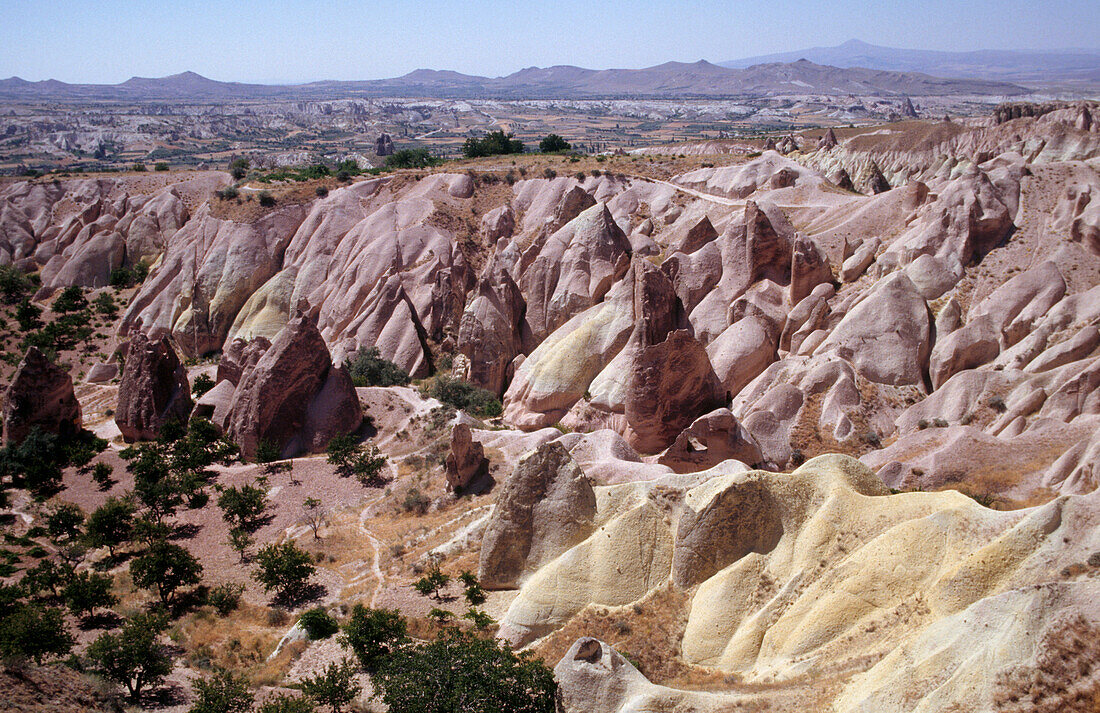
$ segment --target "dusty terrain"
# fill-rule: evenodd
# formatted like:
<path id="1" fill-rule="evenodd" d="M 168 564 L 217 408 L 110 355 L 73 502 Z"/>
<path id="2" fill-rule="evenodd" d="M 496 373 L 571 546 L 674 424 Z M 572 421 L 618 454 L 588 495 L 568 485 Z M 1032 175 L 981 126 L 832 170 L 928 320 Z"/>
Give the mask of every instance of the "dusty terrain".
<path id="1" fill-rule="evenodd" d="M 223 618 L 202 607 L 181 615 L 168 633 L 179 649 L 168 710 L 186 710 L 189 677 L 232 665 L 266 692 L 293 682 L 339 656 L 335 642 L 280 641 L 304 608 L 321 604 L 342 618 L 355 603 L 404 611 L 419 636 L 433 632 L 430 608 L 465 609 L 454 583 L 439 601 L 416 593 L 411 584 L 434 562 L 448 574 L 474 571 L 488 588 L 495 635 L 554 666 L 565 711 L 874 710 L 1095 710 L 1100 696 L 1100 513 L 1097 427 L 1100 421 L 1100 112 L 1095 104 L 1074 104 L 1012 119 L 926 120 L 683 143 L 624 155 L 493 157 L 337 183 L 331 179 L 270 188 L 275 204 L 212 197 L 231 178 L 218 172 L 133 174 L 6 183 L 0 194 L 0 255 L 42 279 L 34 301 L 46 308 L 70 284 L 123 301 L 117 318 L 97 317 L 95 339 L 57 355 L 73 379 L 85 426 L 111 443 L 96 460 L 112 465 L 115 482 L 105 491 L 71 468 L 56 499 L 91 509 L 134 486 L 119 453 L 126 445 L 115 419 L 129 376 L 88 382 L 88 370 L 140 334 L 171 349 L 183 366 L 154 385 L 209 375 L 218 385 L 196 407 L 239 442 L 274 437 L 291 466 L 267 475 L 272 517 L 255 532 L 255 545 L 292 540 L 312 554 L 318 568 L 316 601 L 289 608 L 275 606 L 228 543 L 229 530 L 214 502 L 180 512 L 184 546 L 201 560 L 208 586 L 234 581 L 245 587 L 241 607 Z M 356 432 L 387 456 L 382 484 L 340 476 L 313 442 L 347 410 L 350 398 L 368 421 Z M 342 387 L 340 363 L 368 346 L 413 376 L 408 387 Z M 478 419 L 423 394 L 441 374 L 468 381 L 500 399 L 502 415 Z M 150 593 L 132 586 L 124 561 L 112 569 L 123 615 L 152 602 Z M 20 536 L 48 507 L 17 491 L 7 527 Z M 147 258 L 152 270 L 140 286 L 117 291 L 105 285 L 113 269 Z M 221 485 L 252 483 L 264 465 L 212 465 Z M 5 380 L 12 380 L 21 335 L 5 314 Z M 302 509 L 306 497 L 322 500 L 325 516 L 315 538 Z M 293 388 L 299 403 L 263 409 Z M 100 631 L 80 631 L 81 647 Z"/>

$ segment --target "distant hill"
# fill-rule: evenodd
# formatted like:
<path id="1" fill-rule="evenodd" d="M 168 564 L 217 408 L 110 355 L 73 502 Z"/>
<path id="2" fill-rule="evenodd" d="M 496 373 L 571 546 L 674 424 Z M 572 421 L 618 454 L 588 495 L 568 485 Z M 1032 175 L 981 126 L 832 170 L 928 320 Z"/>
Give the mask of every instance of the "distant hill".
<path id="1" fill-rule="evenodd" d="M 465 75 L 457 72 L 421 69 L 393 79 L 354 81 L 324 81 L 298 85 L 266 85 L 218 82 L 189 71 L 163 78 L 133 78 L 116 85 L 67 84 L 53 80 L 30 83 L 17 77 L 0 80 L 0 101 L 209 101 L 243 99 L 307 98 L 312 99 L 364 96 L 416 96 L 450 98 L 596 98 L 619 97 L 660 98 L 769 96 L 809 94 L 824 95 L 876 95 L 885 96 L 970 95 L 1010 96 L 1026 93 L 1027 89 L 1004 81 L 945 79 L 920 73 L 825 65 L 804 60 L 769 63 L 743 68 L 729 68 L 703 61 L 692 63 L 671 62 L 643 69 L 594 70 L 571 66 L 524 69 L 507 76 L 494 78 Z"/>
<path id="2" fill-rule="evenodd" d="M 721 62 L 721 66 L 729 68 L 746 68 L 761 64 L 788 63 L 803 59 L 816 63 L 842 68 L 860 67 L 899 72 L 920 72 L 942 77 L 980 79 L 1015 82 L 1071 80 L 1100 81 L 1100 50 L 1070 49 L 1055 51 L 987 50 L 959 52 L 901 49 L 873 45 L 854 39 L 834 47 L 821 47 Z"/>

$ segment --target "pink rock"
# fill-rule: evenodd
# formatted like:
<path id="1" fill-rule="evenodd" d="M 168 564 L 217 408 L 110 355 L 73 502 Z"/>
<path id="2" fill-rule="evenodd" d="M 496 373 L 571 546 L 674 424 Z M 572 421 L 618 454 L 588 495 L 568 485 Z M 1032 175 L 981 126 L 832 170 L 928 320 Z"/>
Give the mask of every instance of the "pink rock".
<path id="1" fill-rule="evenodd" d="M 677 436 L 673 444 L 660 455 L 658 463 L 669 466 L 676 472 L 683 473 L 704 470 L 731 459 L 753 466 L 762 461 L 761 451 L 751 434 L 742 426 L 728 409 L 722 408 L 701 416 Z"/>
<path id="2" fill-rule="evenodd" d="M 73 437 L 81 427 L 81 409 L 74 393 L 72 379 L 65 370 L 49 361 L 37 347 L 31 346 L 18 366 L 4 394 L 3 413 L 3 445 L 16 445 L 22 442 L 33 428 L 37 427 L 48 433 L 58 434 L 63 438 Z"/>
<path id="3" fill-rule="evenodd" d="M 156 439 L 163 424 L 173 420 L 185 424 L 193 408 L 186 370 L 166 337 L 151 341 L 140 332 L 134 334 L 122 351 L 124 357 L 122 374 L 118 392 L 118 406 L 113 417 L 126 441 Z"/>

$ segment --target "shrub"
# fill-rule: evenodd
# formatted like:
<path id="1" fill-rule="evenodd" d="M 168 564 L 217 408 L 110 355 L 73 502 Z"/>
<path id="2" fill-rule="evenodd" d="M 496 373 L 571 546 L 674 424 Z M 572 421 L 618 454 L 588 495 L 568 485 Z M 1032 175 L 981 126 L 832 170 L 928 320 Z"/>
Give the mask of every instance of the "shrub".
<path id="1" fill-rule="evenodd" d="M 192 386 L 192 392 L 195 397 L 200 397 L 212 389 L 215 385 L 214 381 L 207 373 L 201 373 L 196 378 Z"/>
<path id="2" fill-rule="evenodd" d="M 342 477 L 356 476 L 361 483 L 369 487 L 376 487 L 385 483 L 381 473 L 386 464 L 386 459 L 373 444 L 359 444 L 354 434 L 342 434 L 331 439 L 327 448 L 327 462 L 336 466 L 338 474 Z"/>
<path id="3" fill-rule="evenodd" d="M 4 607 L 5 612 L 0 619 L 0 654 L 6 659 L 18 661 L 29 659 L 38 664 L 51 657 L 58 657 L 66 655 L 70 652 L 75 641 L 65 626 L 63 613 L 59 608 L 16 603 Z"/>
<path id="4" fill-rule="evenodd" d="M 120 267 L 113 270 L 110 275 L 109 283 L 112 287 L 121 288 L 126 288 L 131 287 L 136 284 L 140 284 L 148 275 L 149 267 L 143 262 L 139 262 L 129 267 Z"/>
<path id="5" fill-rule="evenodd" d="M 323 186 L 317 186 L 315 190 L 315 194 L 319 197 L 323 198 L 327 196 L 329 192 L 327 188 Z"/>
<path id="6" fill-rule="evenodd" d="M 229 165 L 229 171 L 235 180 L 242 180 L 247 175 L 250 163 L 246 158 L 234 158 Z"/>
<path id="7" fill-rule="evenodd" d="M 292 696 L 285 694 L 279 694 L 279 695 L 269 698 L 259 707 L 258 713 L 314 713 L 315 707 L 311 699 L 305 696 Z"/>
<path id="8" fill-rule="evenodd" d="M 502 404 L 493 393 L 475 386 L 464 381 L 444 374 L 439 374 L 431 381 L 426 394 L 454 408 L 464 410 L 473 415 L 481 417 L 492 417 L 499 416 L 502 412 Z"/>
<path id="9" fill-rule="evenodd" d="M 396 151 L 386 158 L 386 167 L 397 169 L 422 168 L 430 167 L 441 163 L 441 159 L 431 155 L 430 151 L 426 148 L 403 149 Z"/>
<path id="10" fill-rule="evenodd" d="M 264 207 L 273 207 L 276 203 L 276 199 L 267 191 L 260 191 L 257 196 L 259 204 Z"/>
<path id="11" fill-rule="evenodd" d="M 172 671 L 172 662 L 166 650 L 158 641 L 160 633 L 165 629 L 166 621 L 162 616 L 153 614 L 138 614 L 127 620 L 118 633 L 105 632 L 88 647 L 87 656 L 95 672 L 107 679 L 125 686 L 132 700 L 136 702 L 144 691 L 159 684 Z"/>
<path id="12" fill-rule="evenodd" d="M 539 148 L 542 153 L 550 153 L 562 151 L 567 151 L 571 149 L 571 145 L 565 139 L 558 135 L 553 133 L 548 135 L 540 141 Z"/>
<path id="13" fill-rule="evenodd" d="M 991 409 L 999 413 L 1003 413 L 1007 410 L 1006 401 L 1001 397 L 996 395 L 989 398 L 988 405 Z"/>
<path id="14" fill-rule="evenodd" d="M 195 700 L 188 713 L 246 713 L 251 710 L 255 698 L 249 687 L 247 677 L 223 670 L 215 673 L 209 677 L 191 681 L 195 696 Z"/>
<path id="15" fill-rule="evenodd" d="M 169 171 L 169 165 L 164 162 L 157 162 L 154 166 L 154 171 L 162 172 Z"/>
<path id="16" fill-rule="evenodd" d="M 319 703 L 330 707 L 332 713 L 339 713 L 360 694 L 361 688 L 356 679 L 357 672 L 354 662 L 345 658 L 341 663 L 331 663 L 320 673 L 314 676 L 303 678 L 297 687 L 308 696 Z"/>
<path id="17" fill-rule="evenodd" d="M 393 362 L 381 357 L 378 347 L 373 346 L 368 348 L 360 349 L 352 358 L 345 361 L 345 366 L 354 385 L 358 387 L 379 386 L 400 386 L 407 385 L 410 380 L 410 375 Z"/>
<path id="18" fill-rule="evenodd" d="M 219 615 L 226 616 L 238 607 L 241 595 L 244 589 L 244 585 L 231 583 L 227 583 L 218 585 L 211 589 L 207 597 L 207 603 L 211 605 Z"/>
<path id="19" fill-rule="evenodd" d="M 296 546 L 292 541 L 279 544 L 270 544 L 260 549 L 255 558 L 257 567 L 252 576 L 257 581 L 263 585 L 266 592 L 275 591 L 277 599 L 288 603 L 298 601 L 306 594 L 308 581 L 315 571 L 310 555 Z"/>
<path id="20" fill-rule="evenodd" d="M 587 175 L 584 171 L 580 171 L 575 174 L 575 176 L 576 180 L 580 181 L 584 181 L 587 177 Z"/>
<path id="21" fill-rule="evenodd" d="M 97 313 L 113 318 L 117 315 L 118 306 L 113 297 L 109 292 L 102 292 L 97 296 L 93 302 L 94 308 Z"/>
<path id="22" fill-rule="evenodd" d="M 349 621 L 342 627 L 344 644 L 350 648 L 366 672 L 374 671 L 380 661 L 407 641 L 407 623 L 397 610 L 385 609 L 372 609 L 357 603 L 353 609 Z"/>
<path id="23" fill-rule="evenodd" d="M 231 185 L 215 193 L 217 197 L 222 200 L 231 200 L 239 197 L 239 191 L 236 187 Z"/>
<path id="24" fill-rule="evenodd" d="M 0 299 L 7 304 L 13 304 L 18 302 L 28 295 L 34 288 L 34 282 L 32 278 L 11 264 L 0 266 Z"/>
<path id="25" fill-rule="evenodd" d="M 403 647 L 387 656 L 372 680 L 390 713 L 449 713 L 460 710 L 466 713 L 495 713 L 502 710 L 511 713 L 552 713 L 555 709 L 557 686 L 552 672 L 541 662 L 524 653 L 517 655 L 505 644 L 495 639 L 484 639 L 449 625 L 433 642 Z"/>
<path id="26" fill-rule="evenodd" d="M 132 166 L 132 170 L 136 172 L 143 172 L 147 171 L 147 167 L 141 163 L 137 163 Z"/>
<path id="27" fill-rule="evenodd" d="M 308 635 L 309 639 L 315 641 L 329 638 L 339 631 L 339 624 L 322 606 L 303 612 L 299 622 Z"/>
<path id="28" fill-rule="evenodd" d="M 543 177 L 546 179 L 553 179 L 557 177 L 557 173 L 551 168 L 546 168 L 543 173 Z"/>
<path id="29" fill-rule="evenodd" d="M 482 138 L 468 138 L 463 145 L 463 153 L 468 158 L 498 155 L 517 154 L 523 152 L 523 145 L 521 141 L 513 139 L 513 134 L 507 134 L 502 130 L 486 133 Z"/>
<path id="30" fill-rule="evenodd" d="M 16 308 L 15 314 L 15 318 L 19 326 L 20 331 L 27 332 L 37 329 L 41 326 L 40 316 L 43 310 L 26 299 L 23 299 Z"/>
<path id="31" fill-rule="evenodd" d="M 421 515 L 426 513 L 430 505 L 431 500 L 416 487 L 411 487 L 407 492 L 402 503 L 402 509 L 406 512 L 414 512 Z"/>

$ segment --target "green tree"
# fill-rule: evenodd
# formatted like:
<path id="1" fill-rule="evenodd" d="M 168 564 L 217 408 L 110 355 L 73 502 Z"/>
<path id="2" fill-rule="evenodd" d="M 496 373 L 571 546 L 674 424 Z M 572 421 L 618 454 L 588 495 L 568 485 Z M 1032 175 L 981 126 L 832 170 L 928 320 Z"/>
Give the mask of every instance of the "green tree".
<path id="1" fill-rule="evenodd" d="M 139 701 L 142 692 L 158 685 L 171 672 L 172 662 L 167 650 L 158 640 L 167 623 L 163 616 L 155 614 L 139 614 L 128 619 L 117 633 L 107 632 L 101 635 L 88 647 L 87 654 L 92 670 L 108 680 L 123 685 L 134 702 Z"/>
<path id="2" fill-rule="evenodd" d="M 200 397 L 212 389 L 215 385 L 214 381 L 207 373 L 202 373 L 197 376 L 192 386 L 192 392 L 195 397 Z"/>
<path id="3" fill-rule="evenodd" d="M 322 607 L 316 607 L 305 612 L 301 615 L 299 623 L 312 641 L 326 639 L 339 632 L 339 626 L 336 620 Z"/>
<path id="4" fill-rule="evenodd" d="M 449 625 L 433 642 L 402 647 L 387 656 L 378 671 L 371 676 L 379 695 L 391 713 L 494 713 L 501 711 L 512 713 L 554 713 L 557 686 L 551 670 L 525 652 L 517 655 L 507 645 L 492 638 L 483 639 Z"/>
<path id="5" fill-rule="evenodd" d="M 241 180 L 246 176 L 250 166 L 250 162 L 244 158 L 234 158 L 229 165 L 229 171 L 235 180 Z"/>
<path id="6" fill-rule="evenodd" d="M 303 501 L 302 506 L 303 517 L 311 529 L 315 539 L 320 539 L 319 534 L 319 530 L 325 521 L 325 511 L 322 506 L 322 501 L 313 497 L 308 497 Z"/>
<path id="7" fill-rule="evenodd" d="M 117 598 L 111 591 L 113 582 L 110 576 L 85 571 L 75 574 L 68 582 L 63 589 L 62 596 L 66 604 L 75 616 L 84 617 L 92 614 L 96 609 L 110 607 L 117 603 Z"/>
<path id="8" fill-rule="evenodd" d="M 342 477 L 356 476 L 363 485 L 377 487 L 385 483 L 381 473 L 386 464 L 387 460 L 373 444 L 359 444 L 354 434 L 342 434 L 330 439 L 327 450 L 327 462 L 336 466 L 338 474 Z"/>
<path id="9" fill-rule="evenodd" d="M 69 653 L 75 641 L 65 626 L 63 611 L 54 607 L 44 607 L 32 604 L 17 604 L 7 609 L 0 619 L 0 655 L 8 659 L 17 660 L 31 659 L 38 664 L 53 656 L 63 656 Z"/>
<path id="10" fill-rule="evenodd" d="M 136 507 L 129 498 L 110 497 L 104 504 L 91 513 L 86 521 L 84 538 L 87 544 L 92 548 L 107 547 L 110 557 L 114 558 L 116 548 L 129 542 L 133 535 Z"/>
<path id="11" fill-rule="evenodd" d="M 472 137 L 467 139 L 463 146 L 464 155 L 468 158 L 497 155 L 514 154 L 522 153 L 524 148 L 522 142 L 514 139 L 512 134 L 507 134 L 502 130 L 490 132 L 479 138 Z"/>
<path id="12" fill-rule="evenodd" d="M 246 677 L 223 669 L 208 677 L 194 680 L 191 684 L 195 694 L 195 700 L 188 713 L 246 713 L 252 709 L 254 698 Z"/>
<path id="13" fill-rule="evenodd" d="M 439 592 L 448 585 L 451 580 L 450 576 L 442 572 L 437 565 L 433 565 L 425 575 L 414 583 L 414 588 L 421 594 L 425 596 L 431 596 L 437 599 L 441 599 Z"/>
<path id="14" fill-rule="evenodd" d="M 13 304 L 25 298 L 34 288 L 35 284 L 33 278 L 13 265 L 8 265 L 0 265 L 0 300 L 7 304 Z"/>
<path id="15" fill-rule="evenodd" d="M 63 289 L 52 305 L 53 312 L 60 313 L 77 312 L 89 308 L 88 299 L 84 296 L 82 288 L 74 285 Z"/>
<path id="16" fill-rule="evenodd" d="M 81 534 L 85 516 L 80 507 L 75 504 L 67 502 L 61 502 L 46 517 L 46 529 L 50 536 L 55 542 L 64 543 L 76 540 Z"/>
<path id="17" fill-rule="evenodd" d="M 309 554 L 295 545 L 291 540 L 281 544 L 270 544 L 260 549 L 255 556 L 256 567 L 252 577 L 264 586 L 266 592 L 275 591 L 278 600 L 290 603 L 300 601 L 307 591 L 308 582 L 315 572 L 315 567 Z"/>
<path id="18" fill-rule="evenodd" d="M 42 323 L 40 319 L 42 309 L 32 303 L 27 299 L 23 299 L 17 306 L 15 312 L 15 318 L 19 326 L 20 331 L 25 332 L 30 332 L 41 327 Z"/>
<path id="19" fill-rule="evenodd" d="M 411 377 L 395 363 L 381 357 L 378 347 L 372 347 L 360 349 L 353 357 L 345 361 L 345 367 L 355 386 L 359 387 L 382 386 L 400 386 L 407 385 Z"/>
<path id="20" fill-rule="evenodd" d="M 231 528 L 229 532 L 228 543 L 233 550 L 238 553 L 240 563 L 246 562 L 248 557 L 248 549 L 255 543 L 255 538 L 247 531 L 240 528 Z"/>
<path id="21" fill-rule="evenodd" d="M 181 587 L 197 584 L 201 581 L 202 565 L 183 547 L 161 540 L 153 542 L 143 554 L 131 561 L 129 570 L 134 583 L 138 587 L 155 591 L 161 601 L 166 607 L 171 607 L 175 600 L 175 595 Z"/>
<path id="22" fill-rule="evenodd" d="M 366 671 L 373 671 L 380 662 L 384 658 L 407 641 L 407 623 L 397 610 L 387 609 L 372 609 L 357 603 L 353 609 L 349 621 L 342 627 L 344 644 L 350 648 Z"/>
<path id="23" fill-rule="evenodd" d="M 464 587 L 464 596 L 470 606 L 477 606 L 483 604 L 486 599 L 486 595 L 476 576 L 472 572 L 465 570 L 459 575 L 459 579 Z"/>
<path id="24" fill-rule="evenodd" d="M 240 529 L 250 533 L 254 532 L 262 526 L 268 519 L 267 513 L 269 505 L 266 488 L 267 484 L 267 477 L 259 477 L 254 484 L 246 484 L 239 486 L 218 486 L 219 495 L 217 499 L 217 505 L 222 511 L 224 520 L 234 529 Z"/>
<path id="25" fill-rule="evenodd" d="M 472 622 L 476 629 L 483 631 L 495 624 L 494 620 L 490 615 L 483 611 L 475 608 L 470 608 L 462 617 Z"/>
<path id="26" fill-rule="evenodd" d="M 102 292 L 92 301 L 95 311 L 110 318 L 117 316 L 118 306 L 110 292 Z"/>
<path id="27" fill-rule="evenodd" d="M 72 566 L 65 563 L 58 564 L 45 558 L 33 567 L 26 570 L 20 584 L 27 593 L 33 596 L 42 593 L 47 593 L 54 597 L 60 597 L 64 586 L 74 574 Z"/>
<path id="28" fill-rule="evenodd" d="M 320 673 L 314 676 L 304 678 L 298 686 L 306 695 L 320 704 L 329 706 L 333 713 L 339 713 L 359 695 L 361 687 L 356 680 L 357 671 L 354 662 L 345 658 L 341 663 L 331 663 Z"/>
<path id="29" fill-rule="evenodd" d="M 544 153 L 550 153 L 570 150 L 571 146 L 566 140 L 559 135 L 551 133 L 541 140 L 539 146 L 540 151 Z"/>
<path id="30" fill-rule="evenodd" d="M 436 165 L 441 163 L 441 159 L 433 156 L 427 148 L 419 147 L 421 148 L 403 149 L 396 151 L 386 158 L 386 166 L 389 168 L 401 169 L 414 168 L 424 168 Z"/>

